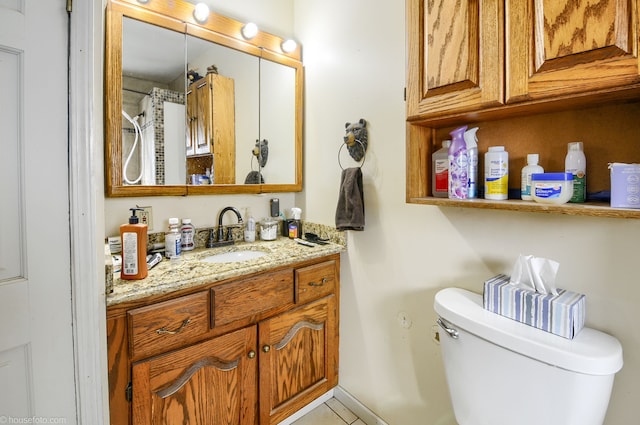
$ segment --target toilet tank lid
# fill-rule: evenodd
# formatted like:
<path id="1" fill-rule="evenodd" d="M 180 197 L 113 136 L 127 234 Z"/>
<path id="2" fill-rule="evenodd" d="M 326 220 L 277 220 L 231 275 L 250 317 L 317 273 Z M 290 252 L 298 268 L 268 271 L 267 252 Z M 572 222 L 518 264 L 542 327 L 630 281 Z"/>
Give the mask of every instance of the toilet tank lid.
<path id="1" fill-rule="evenodd" d="M 489 311 L 483 308 L 482 296 L 460 288 L 445 288 L 435 295 L 434 308 L 437 314 L 450 324 L 495 344 L 523 355 L 570 371 L 593 375 L 608 375 L 616 373 L 622 368 L 623 362 L 622 348 L 620 342 L 614 337 L 599 331 L 585 327 L 571 340 L 535 328 Z"/>

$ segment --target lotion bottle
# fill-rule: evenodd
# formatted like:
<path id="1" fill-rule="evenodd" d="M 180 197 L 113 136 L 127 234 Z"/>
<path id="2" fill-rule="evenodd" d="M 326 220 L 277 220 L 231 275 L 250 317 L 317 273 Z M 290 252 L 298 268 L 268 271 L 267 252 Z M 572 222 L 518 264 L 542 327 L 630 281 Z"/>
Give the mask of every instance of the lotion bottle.
<path id="1" fill-rule="evenodd" d="M 122 244 L 122 254 L 121 279 L 130 280 L 144 279 L 148 273 L 148 268 L 146 260 L 147 252 L 147 237 L 148 225 L 139 223 L 139 219 L 136 215 L 136 211 L 142 210 L 138 208 L 130 208 L 132 213 L 128 223 L 120 226 L 120 233 Z"/>
<path id="2" fill-rule="evenodd" d="M 256 223 L 254 218 L 251 213 L 251 209 L 247 208 L 246 213 L 246 224 L 244 232 L 244 238 L 245 242 L 254 242 L 256 234 Z"/>
<path id="3" fill-rule="evenodd" d="M 572 173 L 573 177 L 573 195 L 569 201 L 573 203 L 583 203 L 586 199 L 586 158 L 583 150 L 583 146 L 582 142 L 572 142 L 568 144 L 568 151 L 565 160 L 565 172 Z"/>
<path id="4" fill-rule="evenodd" d="M 468 154 L 465 141 L 463 136 L 465 131 L 467 130 L 467 126 L 462 126 L 450 132 L 452 141 L 448 151 L 449 165 L 449 186 L 448 197 L 451 199 L 468 199 Z"/>
<path id="5" fill-rule="evenodd" d="M 544 169 L 538 164 L 539 158 L 539 154 L 527 154 L 527 166 L 523 167 L 521 174 L 521 200 L 533 200 L 531 188 L 531 175 L 534 173 L 544 173 Z"/>

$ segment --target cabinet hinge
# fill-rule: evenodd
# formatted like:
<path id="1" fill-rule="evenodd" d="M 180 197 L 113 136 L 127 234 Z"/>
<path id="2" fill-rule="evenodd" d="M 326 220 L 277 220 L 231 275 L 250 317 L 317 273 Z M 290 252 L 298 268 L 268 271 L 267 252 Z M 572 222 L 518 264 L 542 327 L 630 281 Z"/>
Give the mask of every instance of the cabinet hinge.
<path id="1" fill-rule="evenodd" d="M 67 13 L 71 13 L 72 11 L 72 0 L 66 0 L 66 11 Z"/>
<path id="2" fill-rule="evenodd" d="M 131 402 L 132 400 L 132 382 L 130 381 L 125 389 L 125 397 L 128 402 Z"/>

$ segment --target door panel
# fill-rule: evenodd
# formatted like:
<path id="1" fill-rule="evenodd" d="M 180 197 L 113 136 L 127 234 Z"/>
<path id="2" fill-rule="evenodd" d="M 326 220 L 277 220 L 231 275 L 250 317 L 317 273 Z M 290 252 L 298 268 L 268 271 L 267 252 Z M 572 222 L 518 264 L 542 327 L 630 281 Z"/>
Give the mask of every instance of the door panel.
<path id="1" fill-rule="evenodd" d="M 71 317 L 70 245 L 67 106 L 67 15 L 64 2 L 33 2 L 10 0 L 0 0 L 0 137 L 2 148 L 0 159 L 0 263 L 0 414 L 8 414 L 18 420 L 30 420 L 34 417 L 59 418 L 69 425 L 76 423 L 74 368 Z"/>
<path id="2" fill-rule="evenodd" d="M 447 114 L 481 109 L 502 104 L 504 67 L 503 50 L 504 43 L 503 14 L 503 2 L 498 0 L 467 0 L 452 2 L 445 0 L 426 1 L 422 0 L 408 0 L 407 11 L 409 29 L 408 52 L 409 58 L 407 104 L 407 116 L 427 114 L 432 117 Z"/>
<path id="3" fill-rule="evenodd" d="M 262 322 L 259 325 L 260 383 L 260 424 L 277 424 L 307 404 L 337 385 L 338 344 L 337 339 L 337 315 L 335 294 L 320 300 Z"/>
<path id="4" fill-rule="evenodd" d="M 248 354 L 256 348 L 256 328 L 253 326 L 182 349 L 133 364 L 133 425 L 186 424 L 211 425 L 254 425 L 255 409 L 257 402 L 257 360 Z"/>
<path id="5" fill-rule="evenodd" d="M 507 102 L 515 102 L 591 92 L 640 82 L 637 49 L 637 0 L 613 0 L 570 2 L 558 2 L 554 0 L 508 0 L 506 12 L 507 54 Z"/>

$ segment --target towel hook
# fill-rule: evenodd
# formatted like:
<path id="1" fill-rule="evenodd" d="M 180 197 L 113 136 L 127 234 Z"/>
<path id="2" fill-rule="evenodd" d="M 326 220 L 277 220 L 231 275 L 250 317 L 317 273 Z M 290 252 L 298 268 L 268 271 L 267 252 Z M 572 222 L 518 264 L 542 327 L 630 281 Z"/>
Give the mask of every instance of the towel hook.
<path id="1" fill-rule="evenodd" d="M 338 162 L 341 168 L 344 170 L 340 160 L 340 154 L 345 144 L 350 156 L 357 162 L 362 161 L 359 167 L 361 168 L 364 163 L 368 144 L 368 134 L 367 123 L 365 119 L 361 118 L 358 122 L 354 123 L 347 122 L 345 125 L 346 133 L 343 139 L 343 143 L 338 152 Z"/>
<path id="2" fill-rule="evenodd" d="M 361 161 L 358 167 L 360 168 L 364 165 L 366 157 L 366 147 L 362 141 L 358 139 L 354 139 L 354 145 L 356 141 L 358 143 L 359 143 L 364 153 L 362 155 L 360 160 L 358 161 Z M 346 145 L 348 148 L 348 144 L 346 142 L 342 144 L 341 145 L 338 152 L 338 162 L 341 169 L 344 170 L 343 164 L 342 166 L 340 155 L 342 150 Z"/>

